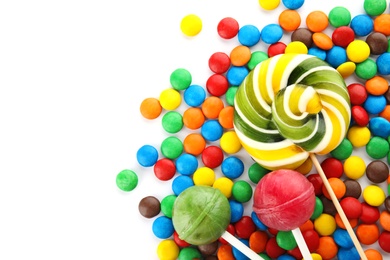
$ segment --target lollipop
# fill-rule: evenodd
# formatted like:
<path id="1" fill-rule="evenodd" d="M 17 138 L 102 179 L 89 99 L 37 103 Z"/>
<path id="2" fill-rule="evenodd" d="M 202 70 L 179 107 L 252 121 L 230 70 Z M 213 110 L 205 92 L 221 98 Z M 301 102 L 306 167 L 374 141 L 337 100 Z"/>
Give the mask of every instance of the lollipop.
<path id="1" fill-rule="evenodd" d="M 179 238 L 193 245 L 203 245 L 211 243 L 221 237 L 223 238 L 251 259 L 263 259 L 235 237 L 228 232 L 226 230 L 230 222 L 230 218 L 231 214 L 230 209 L 230 205 L 226 197 L 217 189 L 207 186 L 192 186 L 181 192 L 175 201 L 173 209 L 172 219 L 174 227 L 179 236 Z"/>
<path id="2" fill-rule="evenodd" d="M 351 117 L 349 96 L 344 79 L 333 67 L 315 56 L 302 54 L 280 54 L 258 64 L 247 76 L 236 93 L 235 102 L 234 128 L 242 145 L 252 158 L 264 167 L 271 170 L 284 169 L 295 169 L 310 158 L 317 169 L 330 196 L 336 208 L 362 259 L 367 259 L 362 248 L 325 175 L 315 155 L 327 154 L 337 147 L 345 136 L 348 129 Z"/>
<path id="3" fill-rule="evenodd" d="M 315 195 L 313 185 L 299 172 L 292 170 L 275 170 L 265 175 L 259 182 L 256 187 L 254 194 L 254 198 L 253 210 L 264 224 L 271 228 L 286 231 L 292 231 L 302 254 L 306 260 L 312 258 L 301 233 L 299 227 L 306 222 L 310 218 L 314 211 L 315 205 Z"/>

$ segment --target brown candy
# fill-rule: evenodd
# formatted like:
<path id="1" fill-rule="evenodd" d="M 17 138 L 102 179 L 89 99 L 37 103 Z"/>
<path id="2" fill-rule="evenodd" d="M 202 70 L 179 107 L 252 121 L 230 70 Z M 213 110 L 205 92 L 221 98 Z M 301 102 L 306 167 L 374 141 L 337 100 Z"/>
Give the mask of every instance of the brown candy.
<path id="1" fill-rule="evenodd" d="M 333 202 L 324 196 L 321 196 L 320 198 L 322 202 L 323 206 L 323 213 L 325 213 L 330 215 L 335 216 L 337 212 L 337 210 Z"/>
<path id="2" fill-rule="evenodd" d="M 369 180 L 374 183 L 381 183 L 387 180 L 387 179 L 389 175 L 389 168 L 387 165 L 387 164 L 380 160 L 374 160 L 369 163 L 366 168 L 366 175 Z"/>
<path id="3" fill-rule="evenodd" d="M 205 260 L 218 260 L 218 257 L 216 256 L 207 256 L 207 257 L 203 259 Z"/>
<path id="4" fill-rule="evenodd" d="M 379 32 L 374 32 L 367 36 L 366 41 L 370 48 L 371 54 L 378 55 L 379 55 L 387 51 L 388 45 L 389 44 L 388 41 L 387 37 L 383 34 Z"/>
<path id="5" fill-rule="evenodd" d="M 344 179 L 344 183 L 346 187 L 346 192 L 344 196 L 345 197 L 353 197 L 357 199 L 361 196 L 362 190 L 362 189 L 358 181 L 350 179 L 346 179 L 345 181 Z"/>
<path id="6" fill-rule="evenodd" d="M 387 211 L 390 211 L 390 196 L 387 196 L 387 197 L 384 202 L 385 207 Z"/>
<path id="7" fill-rule="evenodd" d="M 305 44 L 307 47 L 308 48 L 312 47 L 313 43 L 312 37 L 313 33 L 308 29 L 304 28 L 299 28 L 293 32 L 291 36 L 291 41 L 299 41 Z"/>
<path id="8" fill-rule="evenodd" d="M 160 206 L 160 201 L 156 198 L 152 196 L 148 196 L 141 199 L 141 201 L 139 203 L 139 211 L 141 215 L 147 218 L 151 218 L 159 214 L 161 209 Z"/>
<path id="9" fill-rule="evenodd" d="M 202 255 L 205 256 L 210 256 L 216 252 L 218 248 L 219 244 L 218 240 L 211 243 L 203 245 L 199 245 L 198 248 Z"/>

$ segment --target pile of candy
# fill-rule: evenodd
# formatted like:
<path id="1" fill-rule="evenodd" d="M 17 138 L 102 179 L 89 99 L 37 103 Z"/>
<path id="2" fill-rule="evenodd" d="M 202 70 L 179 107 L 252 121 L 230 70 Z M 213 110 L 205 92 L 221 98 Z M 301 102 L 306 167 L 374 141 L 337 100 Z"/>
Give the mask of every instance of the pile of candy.
<path id="1" fill-rule="evenodd" d="M 170 74 L 170 82 L 172 87 L 161 92 L 159 98 L 150 97 L 143 100 L 139 107 L 143 117 L 150 120 L 161 118 L 163 128 L 169 135 L 158 148 L 147 144 L 139 148 L 136 160 L 143 167 L 152 167 L 156 177 L 163 181 L 172 180 L 172 193 L 160 199 L 149 195 L 139 202 L 139 212 L 146 218 L 153 219 L 152 231 L 161 241 L 156 250 L 159 259 L 217 259 L 224 260 L 248 258 L 222 238 L 206 244 L 197 245 L 191 244 L 179 237 L 172 220 L 175 202 L 181 193 L 192 186 L 206 186 L 216 188 L 227 198 L 230 209 L 230 221 L 227 230 L 264 259 L 302 259 L 302 255 L 291 232 L 267 227 L 253 211 L 251 215 L 244 215 L 244 208 L 251 202 L 255 187 L 263 177 L 271 171 L 274 164 L 266 166 L 256 161 L 247 168 L 242 159 L 243 143 L 235 127 L 235 101 L 245 78 L 261 63 L 280 54 L 309 54 L 327 63 L 345 79 L 350 81 L 346 88 L 349 95 L 351 122 L 341 142 L 336 148 L 326 152 L 321 162 L 321 166 L 360 243 L 364 246 L 367 259 L 385 259 L 390 257 L 390 184 L 389 168 L 390 156 L 390 90 L 389 86 L 390 64 L 390 14 L 384 12 L 388 7 L 386 0 L 365 0 L 362 4 L 366 13 L 352 17 L 348 9 L 340 6 L 335 7 L 327 14 L 321 11 L 311 11 L 303 21 L 298 11 L 304 0 L 283 0 L 283 5 L 287 8 L 279 14 L 278 23 L 268 25 L 260 29 L 253 25 L 240 26 L 238 21 L 231 17 L 222 18 L 216 27 L 216 32 L 224 40 L 237 38 L 240 44 L 232 49 L 230 53 L 218 52 L 212 54 L 208 60 L 209 68 L 212 73 L 203 86 L 192 84 L 192 74 L 187 70 L 179 67 Z M 306 158 L 292 168 L 303 174 L 314 187 L 315 199 L 315 208 L 309 220 L 299 227 L 314 259 L 361 259 L 318 173 L 314 172 L 312 160 Z M 130 191 L 137 187 L 138 177 L 134 171 L 126 169 L 117 175 L 116 184 L 122 191 Z M 180 28 L 185 35 L 194 37 L 202 30 L 202 22 L 195 14 L 184 18 Z M 266 10 L 274 10 L 281 1 L 259 0 L 260 6 Z M 363 148 L 372 161 L 366 165 L 362 158 L 354 154 L 354 150 Z M 251 47 L 261 43 L 267 46 L 267 51 L 252 51 Z M 291 33 L 291 40 L 288 44 L 280 41 L 286 32 Z M 365 188 L 360 185 L 359 181 L 365 175 L 370 182 Z M 184 101 L 187 107 L 183 112 L 177 110 Z M 178 135 L 186 130 L 189 134 L 182 138 Z M 280 159 L 273 157 L 267 161 Z M 327 31 L 332 28 L 331 36 Z"/>

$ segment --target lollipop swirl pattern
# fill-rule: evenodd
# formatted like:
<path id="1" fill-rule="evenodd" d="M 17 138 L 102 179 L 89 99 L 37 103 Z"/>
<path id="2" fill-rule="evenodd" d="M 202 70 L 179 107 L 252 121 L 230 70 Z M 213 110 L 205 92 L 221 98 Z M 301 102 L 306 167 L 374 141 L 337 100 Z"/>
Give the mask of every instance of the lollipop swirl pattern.
<path id="1" fill-rule="evenodd" d="M 295 169 L 308 159 L 310 153 L 327 154 L 337 147 L 345 136 L 349 125 L 351 116 L 350 107 L 350 100 L 344 79 L 334 68 L 322 60 L 314 56 L 302 54 L 281 54 L 268 59 L 260 63 L 250 72 L 237 91 L 235 98 L 234 128 L 244 148 L 254 160 L 264 167 L 272 170 L 284 168 Z"/>

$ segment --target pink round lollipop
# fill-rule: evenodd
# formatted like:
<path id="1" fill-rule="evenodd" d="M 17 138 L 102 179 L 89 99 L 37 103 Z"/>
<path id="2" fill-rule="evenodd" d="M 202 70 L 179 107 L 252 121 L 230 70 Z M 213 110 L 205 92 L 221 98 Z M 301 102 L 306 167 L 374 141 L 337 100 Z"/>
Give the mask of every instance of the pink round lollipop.
<path id="1" fill-rule="evenodd" d="M 265 175 L 259 182 L 256 187 L 253 198 L 254 200 L 253 209 L 261 221 L 270 228 L 286 231 L 294 230 L 306 222 L 310 218 L 314 211 L 315 205 L 315 195 L 313 185 L 300 173 L 293 170 L 282 169 L 280 170 L 276 170 Z"/>

